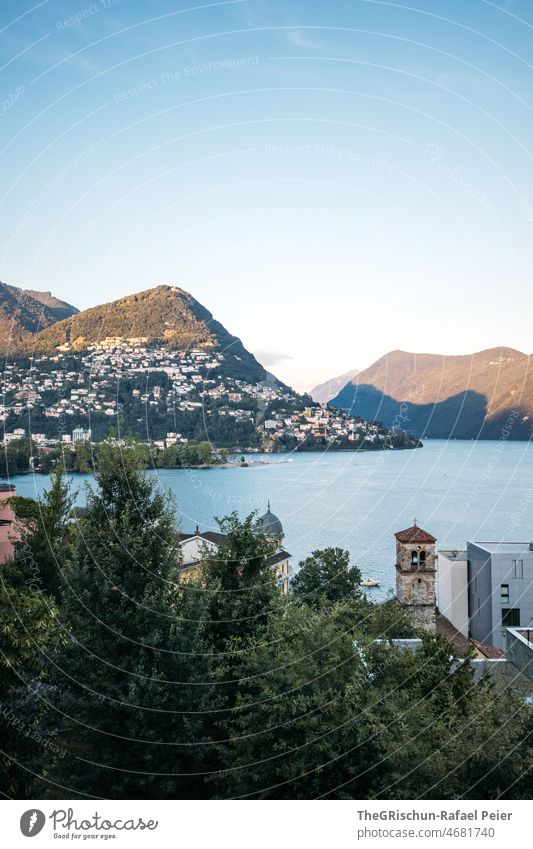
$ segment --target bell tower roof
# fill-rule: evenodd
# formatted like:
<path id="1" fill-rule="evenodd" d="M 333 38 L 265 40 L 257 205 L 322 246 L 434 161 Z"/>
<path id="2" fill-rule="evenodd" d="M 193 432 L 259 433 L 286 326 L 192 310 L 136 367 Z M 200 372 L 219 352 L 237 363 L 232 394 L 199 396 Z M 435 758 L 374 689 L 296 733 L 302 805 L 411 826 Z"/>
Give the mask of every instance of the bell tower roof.
<path id="1" fill-rule="evenodd" d="M 427 544 L 432 544 L 436 542 L 436 538 L 421 528 L 417 526 L 416 521 L 413 526 L 404 530 L 397 532 L 395 536 L 398 542 L 406 544 L 416 543 Z"/>

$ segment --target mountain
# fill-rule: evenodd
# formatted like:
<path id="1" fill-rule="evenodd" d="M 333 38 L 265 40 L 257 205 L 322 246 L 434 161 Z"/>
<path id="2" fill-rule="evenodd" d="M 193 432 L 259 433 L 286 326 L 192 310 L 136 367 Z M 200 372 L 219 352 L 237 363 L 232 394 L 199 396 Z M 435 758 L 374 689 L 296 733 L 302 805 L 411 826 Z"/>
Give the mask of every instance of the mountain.
<path id="1" fill-rule="evenodd" d="M 51 325 L 67 315 L 76 312 L 75 308 L 54 297 L 48 292 L 39 292 L 28 290 L 23 290 L 7 284 L 0 283 L 0 344 L 3 353 L 17 346 L 26 339 Z"/>
<path id="2" fill-rule="evenodd" d="M 318 403 L 325 404 L 337 395 L 341 389 L 355 377 L 359 372 L 355 368 L 345 373 L 315 386 L 309 393 L 312 399 Z"/>
<path id="3" fill-rule="evenodd" d="M 390 352 L 352 379 L 331 401 L 331 405 L 347 410 L 366 419 L 378 419 L 387 427 L 405 429 L 417 436 L 440 438 L 528 439 L 532 437 L 533 413 L 533 358 L 517 350 L 500 347 L 461 356 L 450 356 L 431 354 L 418 354 L 397 350 Z"/>
<path id="4" fill-rule="evenodd" d="M 21 350 L 42 353 L 52 353 L 59 347 L 76 352 L 84 352 L 91 343 L 101 342 L 109 337 L 145 338 L 148 343 L 161 342 L 171 350 L 180 351 L 196 348 L 223 351 L 225 367 L 229 369 L 232 377 L 253 381 L 274 380 L 252 354 L 245 349 L 240 339 L 232 335 L 217 321 L 213 318 L 212 314 L 187 292 L 175 286 L 161 285 L 154 288 L 79 312 L 49 326 L 23 342 Z"/>
<path id="5" fill-rule="evenodd" d="M 30 297 L 47 308 L 47 311 L 53 315 L 56 321 L 60 321 L 78 313 L 80 311 L 68 303 L 52 295 L 50 291 L 27 290 L 21 290 L 23 294 Z"/>
<path id="6" fill-rule="evenodd" d="M 57 301 L 48 293 L 18 293 L 19 302 L 37 305 L 36 294 L 43 299 L 39 305 L 51 324 L 41 330 L 29 320 L 11 361 L 0 374 L 1 417 L 10 440 L 25 434 L 29 422 L 33 441 L 45 452 L 79 433 L 97 443 L 110 435 L 134 435 L 161 451 L 170 450 L 176 464 L 175 447 L 184 443 L 205 441 L 235 451 L 265 449 L 270 450 L 383 450 L 419 447 L 418 441 L 404 433 L 392 434 L 376 422 L 365 422 L 319 406 L 273 377 L 211 313 L 182 288 L 164 285 L 68 316 L 53 323 L 53 310 L 63 310 L 69 306 Z"/>

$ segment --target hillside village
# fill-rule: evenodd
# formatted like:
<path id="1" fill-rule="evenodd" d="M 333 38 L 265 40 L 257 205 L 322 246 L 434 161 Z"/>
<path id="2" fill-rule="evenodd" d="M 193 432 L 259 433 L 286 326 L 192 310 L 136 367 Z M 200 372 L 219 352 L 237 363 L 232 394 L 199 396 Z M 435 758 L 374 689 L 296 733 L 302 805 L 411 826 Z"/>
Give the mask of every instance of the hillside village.
<path id="1" fill-rule="evenodd" d="M 75 351 L 67 340 L 52 354 L 21 358 L 5 366 L 0 381 L 2 400 L 0 407 L 4 444 L 31 437 L 39 452 L 60 443 L 73 446 L 80 441 L 98 442 L 111 435 L 118 437 L 134 435 L 161 451 L 176 444 L 208 440 L 218 447 L 239 451 L 273 451 L 320 447 L 362 449 L 412 447 L 416 442 L 402 434 L 393 434 L 381 426 L 313 402 L 309 397 L 299 395 L 267 373 L 266 380 L 253 382 L 239 376 L 233 362 L 239 358 L 208 347 L 179 351 L 141 337 L 113 337 L 89 345 L 82 351 Z"/>

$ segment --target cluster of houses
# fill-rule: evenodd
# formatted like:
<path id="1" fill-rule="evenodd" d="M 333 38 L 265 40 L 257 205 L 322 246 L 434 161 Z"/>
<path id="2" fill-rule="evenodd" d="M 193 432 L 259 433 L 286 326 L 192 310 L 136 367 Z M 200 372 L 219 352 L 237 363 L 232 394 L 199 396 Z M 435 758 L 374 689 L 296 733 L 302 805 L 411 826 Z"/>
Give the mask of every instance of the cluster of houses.
<path id="1" fill-rule="evenodd" d="M 387 434 L 378 424 L 357 419 L 341 411 L 322 405 L 318 405 L 311 407 L 306 407 L 300 412 L 290 414 L 282 411 L 275 413 L 258 427 L 264 434 L 266 443 L 270 442 L 274 445 L 293 439 L 298 443 L 321 440 L 331 444 L 346 442 L 365 442 L 370 445 L 374 443 L 386 443 Z"/>
<path id="2" fill-rule="evenodd" d="M 62 433 L 59 438 L 57 437 L 50 438 L 44 433 L 35 432 L 27 433 L 25 428 L 16 428 L 12 431 L 6 431 L 0 435 L 0 441 L 5 445 L 22 439 L 29 438 L 33 441 L 38 448 L 43 447 L 55 447 L 59 441 L 64 445 L 71 445 L 75 446 L 77 442 L 91 442 L 91 437 L 92 433 L 90 428 L 85 428 L 78 426 L 73 429 L 71 433 Z"/>
<path id="3" fill-rule="evenodd" d="M 226 375 L 223 352 L 200 348 L 174 352 L 163 345 L 148 344 L 146 337 L 108 337 L 77 352 L 68 340 L 52 355 L 37 355 L 28 363 L 7 363 L 0 378 L 0 386 L 3 402 L 0 406 L 0 418 L 6 432 L 4 442 L 24 437 L 24 429 L 16 426 L 18 419 L 37 413 L 42 414 L 40 431 L 45 429 L 45 420 L 51 420 L 46 433 L 32 433 L 32 439 L 39 445 L 57 443 L 59 432 L 63 442 L 76 442 L 76 428 L 67 425 L 100 417 L 116 418 L 138 404 L 138 422 L 143 422 L 142 410 L 152 408 L 154 413 L 160 415 L 192 412 L 248 424 L 248 432 L 258 434 L 262 447 L 269 450 L 302 444 L 330 445 L 356 443 L 368 447 L 387 447 L 387 432 L 378 425 L 356 419 L 344 412 L 319 405 L 304 407 L 293 391 L 269 377 L 262 382 L 254 383 Z M 175 431 L 158 438 L 155 448 L 163 448 L 187 439 Z M 129 381 L 128 395 L 120 390 Z"/>
<path id="4" fill-rule="evenodd" d="M 246 421 L 256 414 L 240 403 L 252 400 L 263 409 L 272 401 L 289 400 L 295 395 L 275 381 L 268 380 L 254 384 L 223 374 L 224 353 L 199 349 L 173 351 L 164 346 L 149 345 L 146 338 L 107 337 L 102 342 L 91 344 L 79 352 L 74 351 L 70 342 L 61 345 L 54 356 L 36 355 L 29 365 L 12 363 L 5 366 L 0 379 L 0 390 L 4 402 L 0 406 L 0 421 L 11 421 L 13 416 L 27 416 L 29 411 L 38 410 L 51 419 L 97 415 L 116 417 L 123 409 L 117 397 L 117 387 L 123 379 L 146 378 L 143 389 L 133 388 L 129 399 L 159 410 L 190 411 L 204 407 L 206 399 L 222 401 L 216 414 Z M 70 356 L 76 356 L 76 364 L 72 363 Z M 165 378 L 158 383 L 158 374 Z"/>

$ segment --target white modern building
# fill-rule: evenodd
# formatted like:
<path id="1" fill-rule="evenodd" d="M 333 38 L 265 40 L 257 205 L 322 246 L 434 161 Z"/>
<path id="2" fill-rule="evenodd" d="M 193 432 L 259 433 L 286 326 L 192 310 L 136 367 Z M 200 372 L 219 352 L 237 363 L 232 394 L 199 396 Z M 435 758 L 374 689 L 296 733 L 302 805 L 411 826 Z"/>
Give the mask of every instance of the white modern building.
<path id="1" fill-rule="evenodd" d="M 506 647 L 506 628 L 533 628 L 533 543 L 523 542 L 496 542 L 467 542 L 467 550 L 440 551 L 438 555 L 437 582 L 437 603 L 439 611 L 463 636 L 503 651 Z"/>
<path id="2" fill-rule="evenodd" d="M 533 628 L 533 543 L 521 542 L 468 542 L 467 547 L 468 569 L 468 587 L 470 636 L 474 639 L 488 644 L 505 651 L 506 642 L 505 637 L 506 627 L 519 628 Z"/>
<path id="3" fill-rule="evenodd" d="M 437 605 L 440 613 L 447 618 L 459 633 L 468 638 L 469 632 L 468 583 L 468 559 L 466 550 L 444 550 L 438 552 L 437 581 Z"/>

